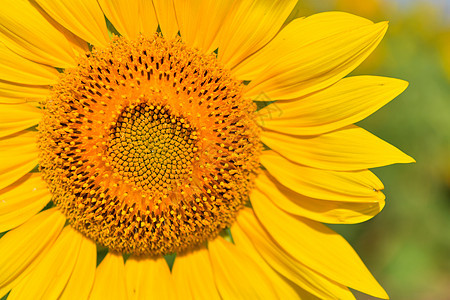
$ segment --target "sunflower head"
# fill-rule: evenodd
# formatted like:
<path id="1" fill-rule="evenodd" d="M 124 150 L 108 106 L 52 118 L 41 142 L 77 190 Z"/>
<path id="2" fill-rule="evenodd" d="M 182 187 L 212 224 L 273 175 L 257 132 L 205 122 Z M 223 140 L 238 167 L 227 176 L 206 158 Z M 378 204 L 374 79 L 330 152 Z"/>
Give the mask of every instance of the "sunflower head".
<path id="1" fill-rule="evenodd" d="M 401 80 L 371 76 L 346 77 L 377 47 L 388 26 L 345 13 L 331 12 L 288 21 L 297 0 L 126 0 L 2 0 L 0 4 L 0 232 L 7 232 L 0 240 L 0 297 L 11 290 L 11 299 L 168 299 L 172 297 L 200 299 L 353 299 L 350 287 L 380 298 L 388 297 L 347 242 L 324 224 L 361 223 L 376 215 L 384 206 L 383 185 L 369 169 L 414 160 L 355 124 L 400 94 L 408 85 Z M 175 262 L 168 266 L 165 260 L 176 255 Z M 109 251 L 102 261 L 100 251 Z"/>
<path id="2" fill-rule="evenodd" d="M 138 254 L 166 254 L 191 248 L 217 236 L 221 230 L 231 225 L 237 212 L 246 203 L 259 167 L 259 155 L 261 151 L 258 128 L 254 119 L 256 105 L 242 94 L 242 85 L 218 64 L 214 55 L 204 55 L 186 46 L 179 40 L 166 40 L 157 34 L 151 38 L 142 37 L 133 41 L 117 37 L 109 47 L 93 51 L 79 60 L 78 67 L 65 72 L 49 97 L 44 101 L 45 113 L 39 127 L 40 167 L 54 197 L 54 201 L 65 213 L 73 226 L 102 245 L 117 251 Z"/>

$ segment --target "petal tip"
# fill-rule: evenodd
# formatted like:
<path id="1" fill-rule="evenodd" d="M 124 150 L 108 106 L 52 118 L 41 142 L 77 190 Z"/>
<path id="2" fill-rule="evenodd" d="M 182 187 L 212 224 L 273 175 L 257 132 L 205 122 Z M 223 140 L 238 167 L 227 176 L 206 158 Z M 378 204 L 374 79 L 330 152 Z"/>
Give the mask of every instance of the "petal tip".
<path id="1" fill-rule="evenodd" d="M 409 163 L 416 163 L 416 160 L 412 157 L 408 155 L 403 152 L 401 152 L 401 155 L 398 160 L 398 163 L 408 164 Z"/>
<path id="2" fill-rule="evenodd" d="M 389 26 L 389 21 L 381 21 L 383 22 L 374 23 L 376 24 L 372 25 L 373 26 L 379 27 L 379 29 L 381 36 L 384 36 Z"/>
<path id="3" fill-rule="evenodd" d="M 409 82 L 401 79 L 396 79 L 396 81 L 399 91 L 400 89 L 400 93 L 401 93 L 406 90 L 409 86 Z"/>
<path id="4" fill-rule="evenodd" d="M 395 94 L 395 97 L 394 98 L 401 94 L 408 88 L 409 84 L 409 82 L 401 79 L 395 78 L 389 78 L 390 82 L 383 83 L 385 84 L 383 85 L 388 85 L 391 89 L 394 96 Z"/>
<path id="5" fill-rule="evenodd" d="M 412 157 L 408 156 L 409 160 L 409 161 L 405 163 L 416 163 L 416 160 Z"/>

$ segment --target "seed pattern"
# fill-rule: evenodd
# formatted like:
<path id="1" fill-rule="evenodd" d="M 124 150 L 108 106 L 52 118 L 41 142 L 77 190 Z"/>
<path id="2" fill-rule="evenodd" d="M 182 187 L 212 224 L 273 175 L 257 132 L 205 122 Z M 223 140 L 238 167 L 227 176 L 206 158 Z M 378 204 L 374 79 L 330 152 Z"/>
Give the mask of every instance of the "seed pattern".
<path id="1" fill-rule="evenodd" d="M 173 117 L 167 107 L 142 105 L 134 107 L 128 107 L 124 109 L 111 133 L 111 137 L 108 149 L 108 158 L 115 173 L 118 173 L 125 182 L 131 182 L 145 190 L 154 188 L 167 193 L 186 181 L 186 175 L 192 174 L 192 164 L 196 147 L 197 134 L 183 118 Z"/>
<path id="2" fill-rule="evenodd" d="M 43 104 L 44 116 L 39 126 L 40 169 L 54 197 L 53 201 L 66 215 L 71 225 L 97 242 L 113 250 L 125 253 L 158 255 L 189 250 L 217 236 L 221 230 L 231 225 L 238 211 L 247 201 L 259 169 L 259 156 L 262 149 L 259 137 L 259 130 L 255 122 L 255 104 L 242 96 L 243 84 L 232 78 L 227 70 L 221 67 L 214 55 L 204 55 L 197 50 L 188 48 L 180 40 L 167 40 L 156 34 L 152 38 L 141 37 L 133 41 L 117 37 L 108 48 L 95 49 L 79 61 L 78 67 L 65 71 L 49 97 Z"/>

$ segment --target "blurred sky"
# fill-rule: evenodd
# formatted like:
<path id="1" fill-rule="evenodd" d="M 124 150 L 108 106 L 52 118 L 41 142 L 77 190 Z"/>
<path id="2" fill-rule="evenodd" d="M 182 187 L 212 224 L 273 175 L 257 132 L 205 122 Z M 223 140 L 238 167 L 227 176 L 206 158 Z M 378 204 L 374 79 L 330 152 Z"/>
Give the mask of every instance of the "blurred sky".
<path id="1" fill-rule="evenodd" d="M 409 7 L 414 7 L 419 4 L 421 5 L 425 5 L 432 6 L 442 11 L 442 19 L 448 24 L 450 21 L 450 0 L 392 0 L 389 2 L 395 2 L 404 7 L 411 8 Z M 388 0 L 383 1 L 388 2 Z"/>
<path id="2" fill-rule="evenodd" d="M 449 1 L 447 0 L 392 0 L 392 2 L 396 2 L 403 5 L 414 5 L 419 2 L 426 3 L 430 5 L 434 5 L 442 7 L 449 7 Z"/>

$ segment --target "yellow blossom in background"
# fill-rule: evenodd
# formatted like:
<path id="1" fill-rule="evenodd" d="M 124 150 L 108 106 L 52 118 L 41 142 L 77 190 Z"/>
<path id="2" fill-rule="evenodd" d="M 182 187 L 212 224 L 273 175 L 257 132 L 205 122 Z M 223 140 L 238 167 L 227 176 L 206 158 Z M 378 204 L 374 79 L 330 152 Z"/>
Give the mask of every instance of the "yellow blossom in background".
<path id="1" fill-rule="evenodd" d="M 439 46 L 439 47 L 442 59 L 442 64 L 445 69 L 447 76 L 450 82 L 450 42 L 449 44 L 450 38 L 450 29 L 446 32 L 442 33 L 442 34 L 439 41 L 438 40 Z"/>
<path id="2" fill-rule="evenodd" d="M 337 0 L 335 5 L 337 9 L 345 11 L 352 11 L 356 14 L 360 15 L 367 18 L 374 19 L 374 20 L 384 16 L 385 12 L 389 9 L 391 9 L 387 7 L 393 3 L 389 4 L 385 1 L 381 0 L 368 0 L 364 1 L 350 0 Z"/>

